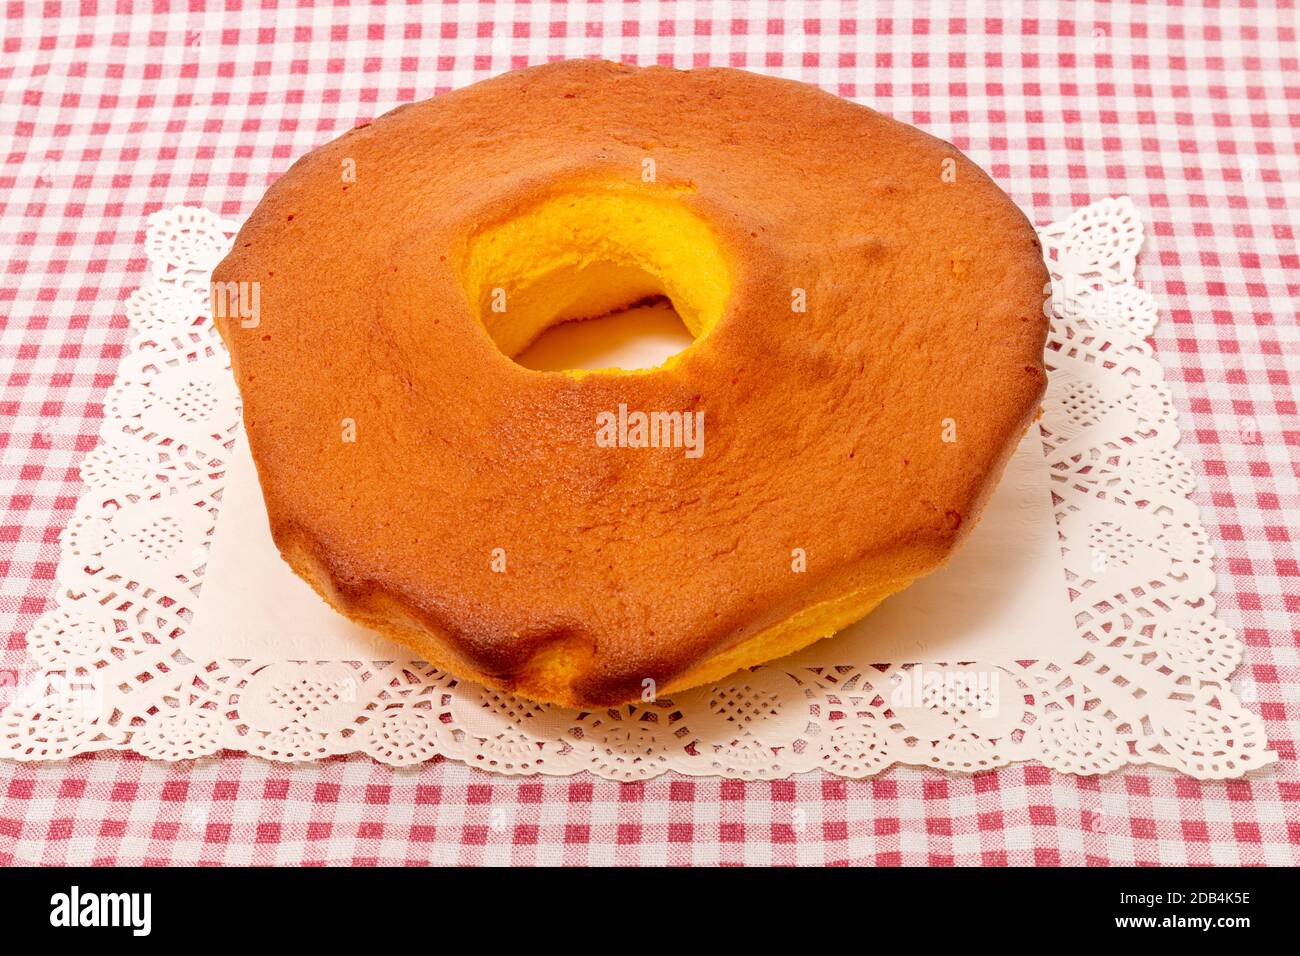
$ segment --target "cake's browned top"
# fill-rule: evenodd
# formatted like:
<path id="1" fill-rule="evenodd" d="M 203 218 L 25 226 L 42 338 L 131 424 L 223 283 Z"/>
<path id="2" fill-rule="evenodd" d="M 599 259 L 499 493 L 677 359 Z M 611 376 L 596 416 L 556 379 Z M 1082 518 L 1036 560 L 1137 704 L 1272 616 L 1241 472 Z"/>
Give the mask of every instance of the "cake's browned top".
<path id="1" fill-rule="evenodd" d="M 316 568 L 343 610 L 441 634 L 461 659 L 505 686 L 547 646 L 583 647 L 586 663 L 573 682 L 575 698 L 596 701 L 633 696 L 646 676 L 664 683 L 734 640 L 796 612 L 829 583 L 896 551 L 944 556 L 969 526 L 1043 394 L 1044 271 L 1034 230 L 998 187 L 950 144 L 808 86 L 733 70 L 640 69 L 601 62 L 566 62 L 521 71 L 394 111 L 305 156 L 267 193 L 214 280 L 261 283 L 258 327 L 220 320 L 244 400 L 245 422 L 278 545 Z M 500 353 L 471 312 L 459 270 L 471 230 L 567 185 L 594 181 L 668 190 L 711 224 L 734 266 L 734 290 L 721 324 L 673 367 L 628 377 L 528 371 Z M 690 460 L 678 449 L 602 449 L 593 440 L 595 415 L 618 408 L 705 411 L 706 454 Z M 657 185 L 639 183 L 644 157 L 656 159 Z M 807 573 L 791 574 L 791 549 L 807 550 Z M 791 313 L 793 288 L 806 290 L 807 313 Z M 495 548 L 509 555 L 505 575 L 489 568 Z M 339 440 L 344 419 L 356 422 L 357 442 Z M 943 442 L 943 420 L 953 418 L 959 440 Z"/>

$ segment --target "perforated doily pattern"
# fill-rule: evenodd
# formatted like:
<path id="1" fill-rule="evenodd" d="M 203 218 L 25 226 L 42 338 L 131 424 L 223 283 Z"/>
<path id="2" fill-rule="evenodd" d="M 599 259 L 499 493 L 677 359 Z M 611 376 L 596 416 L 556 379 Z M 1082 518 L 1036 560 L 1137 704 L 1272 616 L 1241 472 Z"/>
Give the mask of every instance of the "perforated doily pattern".
<path id="1" fill-rule="evenodd" d="M 1241 659 L 1241 645 L 1214 616 L 1212 558 L 1194 503 L 1192 469 L 1178 452 L 1174 408 L 1146 339 L 1158 320 L 1154 301 L 1133 280 L 1143 229 L 1130 201 L 1107 198 L 1041 231 L 1051 276 L 1050 384 L 1040 425 L 1078 641 L 1064 660 L 971 662 L 944 671 L 970 677 L 961 696 L 930 687 L 901 706 L 895 691 L 910 666 L 838 662 L 835 641 L 821 643 L 821 666 L 768 665 L 668 700 L 585 713 L 568 712 L 474 685 L 416 662 L 191 660 L 184 646 L 218 512 L 226 463 L 238 430 L 238 401 L 225 352 L 207 315 L 210 271 L 231 243 L 236 226 L 201 209 L 178 207 L 151 216 L 146 241 L 152 279 L 126 301 L 126 312 L 136 333 L 107 401 L 101 443 L 82 463 L 85 492 L 63 537 L 56 606 L 38 622 L 27 640 L 33 669 L 17 699 L 0 716 L 0 755 L 23 760 L 55 759 L 98 749 L 129 749 L 160 760 L 185 760 L 231 748 L 286 762 L 360 751 L 393 766 L 420 762 L 438 754 L 503 774 L 594 774 L 626 781 L 668 772 L 759 779 L 814 770 L 861 778 L 899 762 L 969 772 L 1030 759 L 1071 774 L 1103 773 L 1130 762 L 1164 765 L 1204 779 L 1236 776 L 1272 760 L 1259 720 L 1234 697 L 1226 681 Z M 979 689 L 992 673 L 999 677 L 999 707 L 986 709 Z"/>

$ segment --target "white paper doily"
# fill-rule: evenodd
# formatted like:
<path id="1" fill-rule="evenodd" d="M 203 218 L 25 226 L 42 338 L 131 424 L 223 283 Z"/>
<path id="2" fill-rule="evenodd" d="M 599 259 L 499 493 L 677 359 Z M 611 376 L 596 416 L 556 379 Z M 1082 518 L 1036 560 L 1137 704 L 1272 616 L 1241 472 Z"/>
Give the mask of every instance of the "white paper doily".
<path id="1" fill-rule="evenodd" d="M 1272 761 L 1259 719 L 1242 707 L 1227 683 L 1241 656 L 1240 643 L 1214 616 L 1212 556 L 1194 503 L 1192 469 L 1179 453 L 1174 408 L 1146 339 L 1158 320 L 1154 302 L 1133 280 L 1143 229 L 1130 200 L 1098 202 L 1041 231 L 1052 279 L 1048 392 L 1039 431 L 1062 553 L 1068 613 L 1048 660 L 994 659 L 923 665 L 840 659 L 849 644 L 833 638 L 793 657 L 668 700 L 594 712 L 568 712 L 469 684 L 424 665 L 401 660 L 290 660 L 186 655 L 226 478 L 239 446 L 238 402 L 224 349 L 208 317 L 209 273 L 231 243 L 236 226 L 200 208 L 176 207 L 151 216 L 145 238 L 152 279 L 126 301 L 135 335 L 105 405 L 101 443 L 81 465 L 85 490 L 62 540 L 56 605 L 32 630 L 27 643 L 34 670 L 0 716 L 0 756 L 23 760 L 55 760 L 91 750 L 127 749 L 161 760 L 190 759 L 230 749 L 293 762 L 358 751 L 395 766 L 444 756 L 501 773 L 595 774 L 624 781 L 675 772 L 756 779 L 820 769 L 841 776 L 865 777 L 898 762 L 968 772 L 1028 759 L 1077 775 L 1107 772 L 1128 763 L 1164 765 L 1200 778 L 1234 777 Z"/>

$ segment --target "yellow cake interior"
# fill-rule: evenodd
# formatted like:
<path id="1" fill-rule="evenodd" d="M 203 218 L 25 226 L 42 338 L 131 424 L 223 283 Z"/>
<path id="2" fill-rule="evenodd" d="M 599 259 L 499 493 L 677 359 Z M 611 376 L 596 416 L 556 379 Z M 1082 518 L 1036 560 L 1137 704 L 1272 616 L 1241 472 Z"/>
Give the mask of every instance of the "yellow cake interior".
<path id="1" fill-rule="evenodd" d="M 603 315 L 656 296 L 667 296 L 697 343 L 719 322 L 731 289 L 731 270 L 713 233 L 705 222 L 672 197 L 624 188 L 592 189 L 556 195 L 478 233 L 471 239 L 465 271 L 466 288 L 479 320 L 503 354 L 515 357 L 549 327 L 567 321 Z M 600 373 L 634 375 L 646 370 L 607 369 Z M 565 373 L 579 378 L 592 372 L 574 369 Z M 676 355 L 659 368 L 672 367 Z"/>

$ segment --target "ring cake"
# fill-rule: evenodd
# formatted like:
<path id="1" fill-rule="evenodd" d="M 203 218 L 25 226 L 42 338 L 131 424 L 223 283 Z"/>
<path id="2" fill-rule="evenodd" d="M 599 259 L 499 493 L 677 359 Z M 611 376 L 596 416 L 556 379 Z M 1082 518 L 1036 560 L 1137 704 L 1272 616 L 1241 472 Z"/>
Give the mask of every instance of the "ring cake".
<path id="1" fill-rule="evenodd" d="M 671 693 L 797 650 L 863 617 L 884 598 L 943 564 L 971 527 L 1043 396 L 1046 274 L 1036 233 L 1004 193 L 953 146 L 807 85 L 726 69 L 686 71 L 573 61 L 521 70 L 388 113 L 303 157 L 266 194 L 214 275 L 214 290 L 256 283 L 257 315 L 213 316 L 230 351 L 272 532 L 284 559 L 335 608 L 455 675 L 546 702 L 590 708 Z M 653 296 L 668 296 L 696 341 L 655 369 L 539 372 L 511 360 L 551 324 L 603 314 Z"/>

